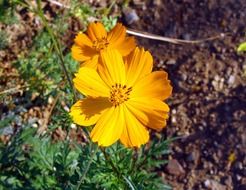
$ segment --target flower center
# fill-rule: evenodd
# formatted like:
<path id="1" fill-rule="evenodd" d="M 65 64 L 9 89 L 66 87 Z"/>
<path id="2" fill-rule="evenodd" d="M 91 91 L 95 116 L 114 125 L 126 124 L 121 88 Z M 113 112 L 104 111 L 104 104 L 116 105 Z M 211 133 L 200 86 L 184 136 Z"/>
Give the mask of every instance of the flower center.
<path id="1" fill-rule="evenodd" d="M 104 38 L 98 39 L 97 40 L 93 42 L 93 48 L 97 50 L 98 51 L 105 49 L 108 45 L 109 43 L 106 37 L 102 37 Z"/>
<path id="2" fill-rule="evenodd" d="M 129 87 L 129 88 L 125 85 L 117 84 L 117 83 L 114 85 L 112 85 L 111 92 L 110 91 L 110 96 L 109 100 L 115 107 L 128 100 L 129 99 L 129 95 L 132 90 L 132 87 Z"/>

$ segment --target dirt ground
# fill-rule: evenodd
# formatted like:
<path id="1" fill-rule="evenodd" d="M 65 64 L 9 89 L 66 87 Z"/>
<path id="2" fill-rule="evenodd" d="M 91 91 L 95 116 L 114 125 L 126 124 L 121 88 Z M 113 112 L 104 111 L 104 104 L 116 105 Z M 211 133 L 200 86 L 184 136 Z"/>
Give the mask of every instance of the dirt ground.
<path id="1" fill-rule="evenodd" d="M 242 71 L 246 68 L 246 55 L 236 53 L 237 45 L 246 39 L 246 4 L 245 0 L 209 0 L 205 1 L 189 0 L 159 0 L 147 1 L 133 0 L 129 5 L 128 9 L 124 11 L 120 20 L 130 28 L 163 36 L 189 40 L 201 39 L 222 34 L 226 35 L 220 39 L 196 44 L 177 45 L 137 37 L 138 44 L 151 52 L 154 57 L 156 70 L 167 70 L 174 89 L 172 98 L 168 101 L 171 108 L 170 119 L 167 127 L 162 133 L 167 137 L 179 137 L 171 146 L 171 153 L 168 164 L 159 171 L 162 178 L 176 190 L 198 190 L 202 189 L 221 190 L 246 190 L 246 87 L 246 80 Z M 17 72 L 10 64 L 16 57 L 20 49 L 25 49 L 30 46 L 31 40 L 40 26 L 36 20 L 28 20 L 32 16 L 23 11 L 23 26 L 29 26 L 24 29 L 12 27 L 7 29 L 18 34 L 12 41 L 16 44 L 6 51 L 0 51 L 0 63 L 4 74 L 10 78 L 0 79 L 2 90 L 13 87 L 17 84 L 22 85 L 23 81 L 19 77 Z M 1 103 L 0 113 L 9 112 L 8 105 Z M 79 29 L 76 24 L 71 26 L 72 33 Z M 19 91 L 17 98 L 22 97 Z M 13 96 L 8 98 L 10 100 L 17 97 Z M 45 109 L 45 105 L 40 108 Z"/>
<path id="2" fill-rule="evenodd" d="M 163 168 L 163 178 L 177 190 L 206 189 L 218 190 L 231 189 L 246 190 L 246 90 L 245 86 L 246 82 L 243 76 L 243 69 L 246 65 L 245 55 L 240 55 L 235 51 L 238 44 L 245 40 L 246 16 L 246 2 L 242 0 L 237 1 L 231 0 L 218 1 L 214 0 L 205 1 L 187 0 L 156 0 L 144 2 L 138 1 L 133 2 L 131 12 L 135 11 L 139 18 L 128 27 L 160 35 L 188 40 L 203 39 L 223 33 L 228 35 L 223 38 L 194 45 L 177 45 L 138 38 L 139 44 L 150 50 L 154 57 L 157 70 L 167 70 L 174 87 L 173 95 L 169 102 L 171 109 L 169 124 L 164 132 L 167 137 L 181 137 L 172 146 L 172 151 L 168 165 Z"/>

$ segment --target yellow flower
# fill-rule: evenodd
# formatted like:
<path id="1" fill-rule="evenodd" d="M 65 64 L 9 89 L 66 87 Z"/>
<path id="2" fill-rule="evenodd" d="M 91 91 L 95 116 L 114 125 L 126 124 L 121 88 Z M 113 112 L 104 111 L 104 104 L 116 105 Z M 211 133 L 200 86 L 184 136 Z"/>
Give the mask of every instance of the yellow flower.
<path id="1" fill-rule="evenodd" d="M 72 57 L 76 60 L 82 62 L 84 62 L 83 65 L 89 67 L 93 68 L 97 68 L 98 58 L 101 52 L 106 49 L 115 49 L 119 51 L 122 56 L 125 56 L 129 54 L 136 47 L 134 38 L 132 37 L 126 37 L 126 30 L 124 26 L 122 24 L 118 23 L 116 25 L 109 33 L 107 33 L 103 25 L 99 22 L 93 22 L 95 23 L 90 23 L 87 30 L 87 35 L 83 33 L 79 33 L 75 38 L 75 43 L 72 47 Z"/>
<path id="2" fill-rule="evenodd" d="M 125 59 L 125 65 L 121 55 L 115 50 L 108 50 L 102 53 L 100 62 L 97 70 L 86 67 L 81 67 L 73 81 L 75 86 L 78 91 L 86 96 L 86 98 L 77 102 L 72 106 L 70 114 L 74 122 L 83 126 L 88 126 L 95 125 L 90 135 L 93 142 L 98 142 L 99 146 L 109 146 L 119 140 L 127 147 L 139 147 L 143 144 L 147 143 L 149 139 L 149 133 L 147 127 L 159 131 L 165 127 L 168 116 L 169 108 L 167 104 L 162 101 L 166 99 L 171 95 L 172 89 L 166 72 L 162 71 L 152 72 L 153 62 L 152 56 L 149 52 L 142 49 L 137 48 Z"/>

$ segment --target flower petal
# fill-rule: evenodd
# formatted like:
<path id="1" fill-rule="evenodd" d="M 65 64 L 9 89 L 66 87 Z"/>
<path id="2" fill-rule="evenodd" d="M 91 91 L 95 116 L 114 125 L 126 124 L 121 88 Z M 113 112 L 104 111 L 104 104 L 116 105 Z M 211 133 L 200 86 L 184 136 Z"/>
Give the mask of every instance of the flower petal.
<path id="1" fill-rule="evenodd" d="M 124 41 L 122 43 L 118 43 L 120 44 L 114 46 L 114 48 L 118 50 L 122 56 L 125 56 L 132 52 L 136 46 L 135 38 L 133 37 L 126 37 Z"/>
<path id="2" fill-rule="evenodd" d="M 97 55 L 97 52 L 93 49 L 88 46 L 79 46 L 75 44 L 74 44 L 71 49 L 72 53 L 72 56 L 75 60 L 83 62 L 84 61 L 90 60 L 93 56 Z"/>
<path id="3" fill-rule="evenodd" d="M 171 95 L 172 91 L 172 87 L 170 84 L 170 82 L 167 77 L 168 76 L 166 72 L 162 71 L 157 71 L 152 73 L 151 73 L 140 80 L 133 86 L 133 89 L 130 95 L 130 97 L 143 97 L 156 98 L 161 100 L 165 100 L 166 99 Z"/>
<path id="4" fill-rule="evenodd" d="M 126 33 L 126 29 L 121 23 L 117 23 L 113 29 L 108 33 L 108 37 L 107 38 L 111 46 L 111 47 L 115 47 L 120 45 L 125 39 Z"/>
<path id="5" fill-rule="evenodd" d="M 101 53 L 101 61 L 99 61 L 98 69 L 99 73 L 99 74 L 104 81 L 104 82 L 110 86 L 114 85 L 116 83 L 123 84 L 124 86 L 126 78 L 125 69 L 125 68 L 122 56 L 120 54 L 117 50 L 108 49 L 102 52 Z"/>
<path id="6" fill-rule="evenodd" d="M 98 57 L 100 56 L 96 55 L 94 56 L 93 56 L 91 60 L 86 61 L 80 65 L 82 66 L 80 67 L 88 67 L 96 70 L 97 69 L 98 61 Z"/>
<path id="7" fill-rule="evenodd" d="M 75 87 L 79 92 L 85 95 L 93 97 L 109 97 L 110 90 L 103 81 L 95 70 L 91 68 L 86 67 L 82 67 L 78 70 L 80 71 L 76 74 L 74 75 L 76 76 L 73 80 Z"/>
<path id="8" fill-rule="evenodd" d="M 125 37 L 124 41 L 118 45 L 114 47 L 116 48 L 114 49 L 117 49 L 123 57 L 124 56 L 125 56 L 132 52 L 136 46 L 135 39 L 134 37 Z"/>
<path id="9" fill-rule="evenodd" d="M 144 51 L 144 49 L 143 48 L 139 49 L 140 48 L 135 48 L 134 52 L 133 52 L 127 57 L 125 66 L 126 66 L 127 85 L 129 86 L 133 86 L 136 82 L 137 81 L 141 79 L 145 76 L 151 73 L 153 66 L 153 59 L 151 55 L 148 51 Z"/>
<path id="10" fill-rule="evenodd" d="M 77 34 L 74 40 L 77 45 L 80 46 L 87 46 L 92 47 L 93 43 L 92 45 L 92 41 L 88 38 L 88 36 L 80 32 L 80 33 Z"/>
<path id="11" fill-rule="evenodd" d="M 87 99 L 80 100 L 75 103 L 71 108 L 70 113 L 70 115 L 75 123 L 84 126 L 89 126 L 95 124 L 99 118 L 102 112 L 104 111 L 111 106 L 111 105 L 107 98 L 85 98 Z"/>
<path id="12" fill-rule="evenodd" d="M 116 142 L 120 137 L 122 134 L 123 129 L 125 124 L 124 121 L 124 115 L 123 110 L 121 106 L 116 106 L 118 107 L 112 107 L 103 113 L 95 126 L 92 131 L 90 135 L 92 139 L 93 142 L 98 142 L 98 145 L 101 146 L 109 146 Z"/>
<path id="13" fill-rule="evenodd" d="M 149 140 L 149 133 L 147 129 L 143 126 L 141 122 L 139 122 L 137 118 L 129 111 L 127 107 L 124 107 L 125 118 L 125 126 L 122 134 L 120 138 L 120 141 L 127 147 L 139 147 L 143 144 L 147 143 Z"/>
<path id="14" fill-rule="evenodd" d="M 144 125 L 148 127 L 156 130 L 159 131 L 165 127 L 166 125 L 166 119 L 168 119 L 168 116 L 169 108 L 167 104 L 158 99 L 152 98 L 132 98 L 127 101 L 127 107 L 134 116 Z"/>
<path id="15" fill-rule="evenodd" d="M 107 37 L 107 33 L 102 23 L 98 22 L 92 22 L 94 23 L 90 23 L 87 30 L 87 33 L 89 37 L 92 41 L 97 41 L 95 40 L 105 38 Z"/>
<path id="16" fill-rule="evenodd" d="M 109 47 L 113 49 L 117 49 L 123 57 L 129 54 L 136 46 L 135 39 L 132 37 L 126 37 L 126 29 L 122 24 L 118 23 L 117 23 L 115 27 L 110 31 L 107 38 L 109 42 Z"/>

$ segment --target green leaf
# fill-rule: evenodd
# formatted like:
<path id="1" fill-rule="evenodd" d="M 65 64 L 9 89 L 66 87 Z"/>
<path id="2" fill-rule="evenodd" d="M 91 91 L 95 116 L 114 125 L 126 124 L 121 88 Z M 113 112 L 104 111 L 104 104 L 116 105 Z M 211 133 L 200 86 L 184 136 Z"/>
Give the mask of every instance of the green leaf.
<path id="1" fill-rule="evenodd" d="M 239 52 L 246 51 L 246 42 L 242 43 L 241 43 L 238 48 L 237 51 Z"/>

